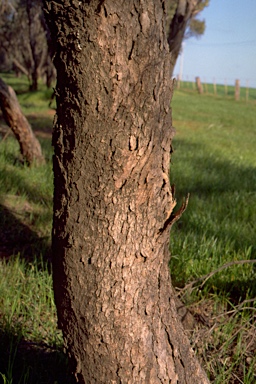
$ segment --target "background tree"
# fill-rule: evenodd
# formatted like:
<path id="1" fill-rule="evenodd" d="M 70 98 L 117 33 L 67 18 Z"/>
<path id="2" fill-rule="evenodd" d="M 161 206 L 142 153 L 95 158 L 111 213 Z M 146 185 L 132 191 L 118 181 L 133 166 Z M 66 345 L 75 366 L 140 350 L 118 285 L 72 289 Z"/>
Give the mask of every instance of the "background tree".
<path id="1" fill-rule="evenodd" d="M 31 90 L 37 90 L 38 86 L 38 79 L 41 77 L 46 77 L 48 86 L 54 78 L 54 68 L 50 58 L 51 56 L 47 39 L 49 35 L 44 18 L 41 0 L 15 0 L 17 1 L 6 0 L 1 10 L 0 17 L 0 51 L 1 55 L 4 60 L 4 64 L 1 69 L 14 69 L 17 74 L 24 73 L 29 79 Z"/>
<path id="2" fill-rule="evenodd" d="M 169 180 L 170 155 L 173 132 L 170 107 L 171 87 L 169 51 L 165 34 L 164 3 L 160 0 L 137 1 L 97 0 L 87 2 L 61 0 L 46 2 L 47 16 L 55 46 L 55 63 L 57 70 L 57 119 L 53 133 L 54 160 L 53 279 L 58 318 L 79 383 L 198 383 L 202 384 L 208 381 L 193 352 L 178 319 L 168 266 L 169 254 L 168 248 L 170 227 L 180 213 L 174 214 L 175 199 Z"/>
<path id="3" fill-rule="evenodd" d="M 31 164 L 36 163 L 40 163 L 44 162 L 44 156 L 43 158 L 41 147 L 39 142 L 35 136 L 29 123 L 23 113 L 21 109 L 17 98 L 15 93 L 13 89 L 9 86 L 0 78 L 0 107 L 2 111 L 5 120 L 7 124 L 11 129 L 18 141 L 20 146 L 20 150 L 24 161 L 31 165 Z M 1 3 L 0 8 L 0 23 L 5 20 L 11 19 L 13 14 L 15 13 L 15 9 L 12 2 L 10 0 L 6 0 Z"/>
<path id="4" fill-rule="evenodd" d="M 23 156 L 23 160 L 30 165 L 34 163 L 44 163 L 44 158 L 42 154 L 41 147 L 39 142 L 35 136 L 29 123 L 23 113 L 21 109 L 15 93 L 13 89 L 9 86 L 0 78 L 0 107 L 2 111 L 4 119 L 13 132 L 19 143 L 20 147 L 21 155 Z"/>
<path id="5" fill-rule="evenodd" d="M 204 33 L 205 29 L 205 21 L 197 18 L 198 14 L 207 6 L 209 5 L 209 0 L 167 0 L 167 21 L 168 41 L 170 49 L 171 55 L 171 72 L 173 72 L 177 59 L 181 49 L 183 39 L 193 36 L 199 37 Z"/>

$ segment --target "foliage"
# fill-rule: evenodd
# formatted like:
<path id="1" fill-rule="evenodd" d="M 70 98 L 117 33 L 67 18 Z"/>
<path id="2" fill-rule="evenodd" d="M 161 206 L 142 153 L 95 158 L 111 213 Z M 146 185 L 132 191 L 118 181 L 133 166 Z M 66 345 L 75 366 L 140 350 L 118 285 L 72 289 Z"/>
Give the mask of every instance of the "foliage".
<path id="1" fill-rule="evenodd" d="M 205 20 L 200 20 L 196 18 L 192 18 L 190 21 L 188 30 L 185 35 L 186 39 L 187 38 L 194 36 L 198 38 L 199 37 L 204 34 L 206 26 L 205 24 Z"/>

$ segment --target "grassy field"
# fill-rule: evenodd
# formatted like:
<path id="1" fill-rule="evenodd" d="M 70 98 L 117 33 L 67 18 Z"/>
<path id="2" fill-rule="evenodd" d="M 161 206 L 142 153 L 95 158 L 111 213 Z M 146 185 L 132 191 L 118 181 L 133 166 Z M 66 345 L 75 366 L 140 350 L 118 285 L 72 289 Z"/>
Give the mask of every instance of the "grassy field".
<path id="1" fill-rule="evenodd" d="M 255 191 L 256 179 L 255 135 L 256 127 L 255 102 L 236 101 L 212 95 L 197 95 L 194 90 L 175 91 L 172 104 L 174 125 L 177 131 L 174 141 L 174 151 L 171 168 L 171 182 L 175 184 L 178 206 L 186 195 L 190 194 L 189 206 L 178 223 L 174 225 L 171 234 L 171 246 L 172 257 L 170 265 L 173 282 L 178 292 L 196 319 L 195 325 L 188 333 L 212 382 L 217 384 L 236 383 L 253 384 L 256 380 L 256 334 L 255 323 L 256 269 L 253 263 L 236 264 L 216 273 L 206 281 L 193 282 L 227 263 L 255 259 L 256 195 Z M 11 135 L 0 142 L 0 293 L 0 383 L 11 384 L 73 384 L 72 379 L 69 375 L 61 335 L 57 328 L 56 315 L 52 290 L 50 241 L 51 233 L 52 199 L 51 131 L 54 111 L 47 107 L 52 92 L 42 86 L 38 92 L 29 93 L 26 80 L 5 76 L 5 80 L 16 89 L 23 110 L 40 140 L 47 161 L 46 165 L 35 168 L 29 168 L 18 163 L 19 146 Z M 0 135 L 4 138 L 7 128 L 0 118 Z"/>
<path id="2" fill-rule="evenodd" d="M 256 271 L 254 263 L 233 265 L 215 274 L 203 284 L 199 283 L 184 289 L 188 283 L 208 274 L 227 263 L 256 259 L 256 244 L 255 240 L 256 222 L 256 158 L 255 154 L 256 136 L 256 103 L 237 102 L 210 95 L 199 95 L 192 91 L 181 92 L 176 90 L 172 104 L 173 112 L 173 122 L 177 132 L 173 143 L 174 149 L 171 170 L 171 182 L 175 184 L 178 203 L 189 193 L 190 197 L 188 208 L 171 232 L 171 246 L 172 258 L 170 263 L 173 282 L 176 287 L 182 289 L 181 293 L 194 314 L 206 326 L 193 332 L 192 338 L 197 341 L 199 351 L 204 355 L 204 361 L 213 383 L 256 383 L 256 361 L 255 357 L 256 343 L 255 315 L 256 303 Z"/>

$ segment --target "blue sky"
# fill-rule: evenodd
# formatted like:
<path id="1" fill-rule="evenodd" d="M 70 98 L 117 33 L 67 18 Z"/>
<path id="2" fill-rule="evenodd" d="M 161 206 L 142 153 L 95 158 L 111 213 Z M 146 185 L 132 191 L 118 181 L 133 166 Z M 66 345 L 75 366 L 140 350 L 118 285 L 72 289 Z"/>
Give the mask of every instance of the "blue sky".
<path id="1" fill-rule="evenodd" d="M 199 15 L 201 19 L 205 19 L 206 25 L 206 29 L 204 35 L 198 39 L 194 38 L 190 38 L 184 41 L 183 55 L 179 56 L 174 72 L 175 76 L 181 72 L 183 80 L 187 80 L 194 81 L 195 76 L 200 76 L 201 81 L 212 83 L 215 78 L 216 83 L 225 84 L 234 84 L 236 79 L 240 79 L 242 87 L 248 83 L 250 87 L 256 87 L 256 0 L 210 0 L 209 6 Z"/>

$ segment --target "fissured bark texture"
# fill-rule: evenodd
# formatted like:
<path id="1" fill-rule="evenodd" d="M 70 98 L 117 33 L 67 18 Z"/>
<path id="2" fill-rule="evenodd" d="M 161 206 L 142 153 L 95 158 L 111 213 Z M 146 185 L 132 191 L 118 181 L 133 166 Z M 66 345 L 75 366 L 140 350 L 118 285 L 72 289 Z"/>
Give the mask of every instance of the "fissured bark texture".
<path id="1" fill-rule="evenodd" d="M 207 379 L 192 351 L 177 316 L 168 267 L 169 254 L 168 249 L 169 235 L 168 226 L 175 203 L 169 181 L 169 171 L 172 131 L 170 106 L 171 88 L 169 54 L 164 31 L 164 6 L 162 0 L 132 1 L 109 0 L 103 1 L 50 1 L 46 4 L 50 26 L 55 45 L 55 63 L 57 70 L 57 118 L 53 133 L 55 189 L 54 198 L 53 254 L 54 288 L 59 321 L 69 353 L 75 363 L 75 372 L 80 384 L 107 383 L 207 383 Z"/>

